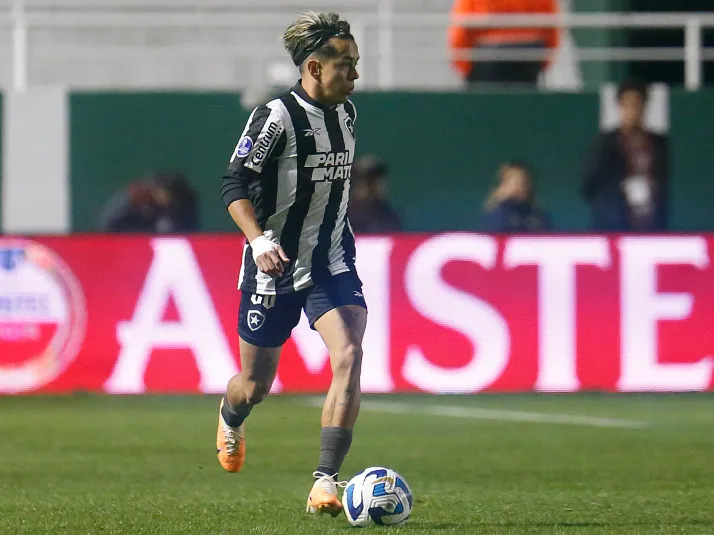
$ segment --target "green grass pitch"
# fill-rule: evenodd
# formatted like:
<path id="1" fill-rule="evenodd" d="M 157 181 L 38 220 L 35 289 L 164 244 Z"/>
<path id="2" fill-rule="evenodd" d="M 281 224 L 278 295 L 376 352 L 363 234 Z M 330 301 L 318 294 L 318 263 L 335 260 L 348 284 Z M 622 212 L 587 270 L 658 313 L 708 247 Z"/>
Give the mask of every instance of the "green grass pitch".
<path id="1" fill-rule="evenodd" d="M 415 501 L 412 517 L 397 533 L 412 534 L 714 534 L 714 398 L 710 395 L 583 395 L 370 396 L 359 419 L 351 452 L 340 475 L 345 479 L 368 465 L 385 465 L 401 472 L 413 489 Z M 319 413 L 312 398 L 276 395 L 257 408 L 247 422 L 247 463 L 240 475 L 221 472 L 214 450 L 218 397 L 116 397 L 79 395 L 67 397 L 0 397 L 0 531 L 1 535 L 69 534 L 76 535 L 115 534 L 258 535 L 360 533 L 341 517 L 305 515 L 304 507 L 318 453 Z M 370 534 L 390 528 L 369 528 Z"/>

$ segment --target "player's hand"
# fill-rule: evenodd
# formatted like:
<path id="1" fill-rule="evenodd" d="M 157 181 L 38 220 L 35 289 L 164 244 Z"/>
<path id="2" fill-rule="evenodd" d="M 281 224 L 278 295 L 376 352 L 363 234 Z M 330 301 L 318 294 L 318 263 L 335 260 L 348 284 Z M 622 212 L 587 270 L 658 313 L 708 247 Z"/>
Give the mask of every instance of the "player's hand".
<path id="1" fill-rule="evenodd" d="M 250 243 L 252 250 L 253 258 L 259 270 L 268 275 L 275 278 L 283 275 L 285 265 L 289 259 L 281 246 L 273 242 L 265 236 L 259 236 Z"/>

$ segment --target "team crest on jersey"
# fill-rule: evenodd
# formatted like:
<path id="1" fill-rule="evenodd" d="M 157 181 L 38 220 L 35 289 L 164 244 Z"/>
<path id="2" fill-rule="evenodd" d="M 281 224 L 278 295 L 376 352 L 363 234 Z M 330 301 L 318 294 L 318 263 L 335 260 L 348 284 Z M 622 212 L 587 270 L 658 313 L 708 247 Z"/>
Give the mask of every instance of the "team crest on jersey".
<path id="1" fill-rule="evenodd" d="M 257 310 L 249 310 L 247 316 L 247 320 L 248 326 L 251 331 L 255 331 L 261 328 L 265 321 L 265 315 L 261 311 Z"/>
<path id="2" fill-rule="evenodd" d="M 354 123 L 351 117 L 349 115 L 344 119 L 344 123 L 351 136 L 354 138 L 355 137 L 354 132 Z"/>
<path id="3" fill-rule="evenodd" d="M 239 142 L 236 151 L 236 155 L 241 158 L 247 156 L 251 151 L 253 147 L 253 142 L 251 138 L 247 136 L 243 136 Z"/>

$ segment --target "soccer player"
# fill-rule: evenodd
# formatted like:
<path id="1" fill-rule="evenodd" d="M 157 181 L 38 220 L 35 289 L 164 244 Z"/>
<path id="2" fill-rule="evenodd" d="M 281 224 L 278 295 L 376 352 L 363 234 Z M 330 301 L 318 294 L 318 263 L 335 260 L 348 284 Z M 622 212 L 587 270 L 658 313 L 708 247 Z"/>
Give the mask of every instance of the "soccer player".
<path id="1" fill-rule="evenodd" d="M 335 517 L 342 509 L 336 486 L 339 469 L 350 447 L 360 402 L 361 346 L 368 316 L 361 283 L 355 269 L 355 239 L 346 217 L 351 169 L 354 156 L 356 108 L 348 99 L 359 73 L 355 70 L 360 55 L 348 23 L 335 14 L 304 13 L 284 32 L 283 41 L 302 78 L 287 94 L 255 108 L 236 147 L 221 189 L 222 199 L 247 240 L 240 275 L 239 341 L 241 373 L 231 378 L 220 406 L 217 439 L 218 460 L 225 471 L 238 472 L 243 465 L 246 451 L 244 422 L 255 405 L 266 397 L 275 377 L 281 349 L 300 319 L 301 308 L 328 348 L 333 377 L 322 411 L 319 461 L 313 475 L 315 480 L 307 501 L 307 512 L 326 512 Z"/>

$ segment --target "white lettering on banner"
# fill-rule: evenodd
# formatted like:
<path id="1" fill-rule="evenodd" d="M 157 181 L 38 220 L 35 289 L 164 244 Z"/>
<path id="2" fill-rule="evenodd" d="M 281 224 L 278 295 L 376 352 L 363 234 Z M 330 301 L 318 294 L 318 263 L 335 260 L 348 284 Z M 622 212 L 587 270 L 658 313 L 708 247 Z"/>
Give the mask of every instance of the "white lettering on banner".
<path id="1" fill-rule="evenodd" d="M 447 234 L 432 238 L 420 245 L 412 255 L 406 269 L 406 291 L 415 309 L 423 316 L 445 327 L 456 330 L 466 336 L 478 351 L 474 350 L 470 363 L 459 369 L 444 369 L 429 362 L 417 346 L 408 347 L 403 369 L 403 376 L 414 385 L 428 392 L 475 392 L 487 387 L 499 377 L 507 365 L 510 351 L 510 335 L 506 321 L 490 304 L 474 296 L 457 290 L 445 284 L 440 274 L 443 266 L 450 261 L 473 261 L 488 269 L 494 268 L 497 260 L 498 244 L 496 240 L 485 235 L 465 234 Z"/>
<path id="2" fill-rule="evenodd" d="M 608 268 L 611 262 L 608 239 L 603 237 L 567 238 L 531 237 L 508 239 L 504 254 L 504 267 L 511 268 L 523 265 L 538 265 L 538 308 L 539 354 L 538 376 L 534 389 L 540 391 L 577 391 L 580 386 L 576 370 L 576 265 L 581 264 L 595 265 L 604 269 Z"/>
<path id="3" fill-rule="evenodd" d="M 363 292 L 366 297 L 369 310 L 369 317 L 363 343 L 363 357 L 361 381 L 361 391 L 366 392 L 391 392 L 394 386 L 389 367 L 390 359 L 389 331 L 390 293 L 389 261 L 393 244 L 392 239 L 383 237 L 363 237 L 356 240 L 357 256 L 357 270 L 363 283 Z M 330 358 L 321 337 L 310 328 L 307 319 L 303 316 L 297 327 L 293 330 L 292 337 L 300 356 L 303 360 L 308 371 L 313 374 L 319 374 Z"/>
<path id="4" fill-rule="evenodd" d="M 393 244 L 392 238 L 384 237 L 363 237 L 356 240 L 357 256 L 356 266 L 363 285 L 363 291 L 369 310 L 369 315 L 363 345 L 363 359 L 361 377 L 361 387 L 364 392 L 390 392 L 395 388 L 390 369 L 390 333 L 391 329 L 390 316 L 390 261 Z"/>
<path id="5" fill-rule="evenodd" d="M 617 389 L 623 391 L 691 391 L 706 390 L 711 380 L 714 363 L 712 357 L 706 357 L 696 363 L 687 364 L 657 363 L 657 320 L 684 320 L 691 314 L 693 295 L 685 293 L 657 293 L 656 265 L 692 265 L 704 270 L 709 264 L 706 239 L 699 237 L 643 238 L 627 237 L 619 240 L 621 264 L 621 374 Z"/>
<path id="6" fill-rule="evenodd" d="M 110 393 L 140 393 L 145 391 L 144 375 L 153 348 L 188 348 L 192 350 L 200 376 L 199 390 L 208 393 L 224 392 L 228 379 L 238 371 L 189 241 L 179 238 L 159 238 L 151 241 L 154 254 L 132 320 L 117 324 L 117 336 L 120 346 L 120 352 L 112 374 L 105 384 L 106 391 Z M 173 298 L 181 321 L 163 321 L 162 318 L 171 297 Z"/>
<path id="7" fill-rule="evenodd" d="M 296 345 L 296 349 L 308 372 L 312 374 L 319 374 L 329 359 L 328 352 L 319 334 L 311 329 L 308 321 L 303 313 L 298 324 L 292 332 L 291 336 Z"/>

